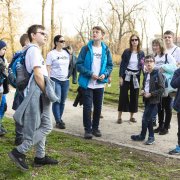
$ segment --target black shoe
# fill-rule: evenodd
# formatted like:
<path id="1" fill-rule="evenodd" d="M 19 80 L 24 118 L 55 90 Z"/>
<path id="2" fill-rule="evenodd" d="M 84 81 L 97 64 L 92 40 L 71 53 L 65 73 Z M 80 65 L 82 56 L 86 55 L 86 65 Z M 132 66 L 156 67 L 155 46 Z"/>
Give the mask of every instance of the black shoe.
<path id="1" fill-rule="evenodd" d="M 61 122 L 64 126 L 65 124 L 63 120 L 62 119 Z"/>
<path id="2" fill-rule="evenodd" d="M 131 138 L 133 141 L 144 141 L 145 138 L 140 135 L 132 135 Z"/>
<path id="3" fill-rule="evenodd" d="M 15 139 L 14 145 L 15 144 L 17 146 L 21 144 L 22 144 L 23 140 L 21 139 Z"/>
<path id="4" fill-rule="evenodd" d="M 159 126 L 158 128 L 154 129 L 154 133 L 159 133 L 161 129 Z"/>
<path id="5" fill-rule="evenodd" d="M 156 121 L 153 121 L 153 127 L 156 127 L 157 126 Z"/>
<path id="6" fill-rule="evenodd" d="M 57 165 L 59 162 L 57 160 L 50 158 L 52 157 L 46 156 L 43 158 L 39 158 L 35 157 L 34 160 L 34 166 L 38 167 L 46 165 Z"/>
<path id="7" fill-rule="evenodd" d="M 164 128 L 165 129 L 160 130 L 159 135 L 164 135 L 168 134 L 168 130 Z"/>
<path id="8" fill-rule="evenodd" d="M 85 131 L 84 136 L 85 139 L 92 139 L 93 136 L 91 132 Z"/>
<path id="9" fill-rule="evenodd" d="M 8 155 L 12 161 L 16 163 L 17 166 L 21 168 L 21 169 L 25 171 L 29 169 L 27 163 L 26 165 L 25 158 L 26 156 L 23 154 L 19 152 L 18 151 L 15 147 L 9 154 L 8 152 Z"/>
<path id="10" fill-rule="evenodd" d="M 101 130 L 96 129 L 98 130 L 94 130 L 93 129 L 92 134 L 97 137 L 101 137 L 102 135 L 100 131 Z"/>
<path id="11" fill-rule="evenodd" d="M 56 123 L 56 128 L 63 129 L 65 129 L 66 128 L 64 123 L 63 122 L 60 122 Z"/>

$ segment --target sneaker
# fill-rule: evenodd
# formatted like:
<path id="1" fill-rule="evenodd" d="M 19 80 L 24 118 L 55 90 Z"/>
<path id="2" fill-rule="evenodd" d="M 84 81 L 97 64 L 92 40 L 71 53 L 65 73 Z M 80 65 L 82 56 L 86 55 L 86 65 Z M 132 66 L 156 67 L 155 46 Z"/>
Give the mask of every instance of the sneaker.
<path id="1" fill-rule="evenodd" d="M 159 133 L 161 128 L 159 127 L 155 129 L 154 128 L 154 133 Z"/>
<path id="2" fill-rule="evenodd" d="M 63 122 L 60 122 L 56 123 L 56 128 L 63 129 L 65 129 L 66 128 L 64 123 Z"/>
<path id="3" fill-rule="evenodd" d="M 3 136 L 7 133 L 5 132 L 4 132 L 0 127 L 0 136 Z"/>
<path id="4" fill-rule="evenodd" d="M 92 139 L 93 136 L 91 132 L 85 131 L 84 136 L 85 139 Z"/>
<path id="5" fill-rule="evenodd" d="M 136 123 L 137 121 L 136 122 L 135 118 L 130 118 L 130 122 Z"/>
<path id="6" fill-rule="evenodd" d="M 34 166 L 38 167 L 46 165 L 57 165 L 59 162 L 57 160 L 50 158 L 52 157 L 46 156 L 43 158 L 39 158 L 35 157 L 34 160 Z"/>
<path id="7" fill-rule="evenodd" d="M 17 166 L 21 168 L 21 169 L 25 171 L 29 169 L 27 163 L 26 165 L 25 158 L 26 156 L 23 154 L 19 152 L 18 151 L 15 147 L 9 154 L 8 152 L 8 155 L 12 161 L 16 163 Z"/>
<path id="8" fill-rule="evenodd" d="M 65 124 L 63 120 L 62 119 L 61 122 L 64 126 Z"/>
<path id="9" fill-rule="evenodd" d="M 169 152 L 170 155 L 180 155 L 180 145 L 176 145 L 176 148 L 170 151 Z"/>
<path id="10" fill-rule="evenodd" d="M 95 137 L 101 137 L 102 135 L 100 131 L 101 130 L 96 129 L 98 130 L 93 130 L 92 133 Z"/>
<path id="11" fill-rule="evenodd" d="M 161 131 L 160 129 L 159 135 L 164 135 L 168 134 L 168 130 L 166 129 L 162 129 Z"/>
<path id="12" fill-rule="evenodd" d="M 132 135 L 131 138 L 133 141 L 142 141 L 146 138 L 144 138 L 140 135 Z"/>
<path id="13" fill-rule="evenodd" d="M 117 121 L 118 124 L 121 124 L 122 123 L 122 119 L 120 117 Z"/>
<path id="14" fill-rule="evenodd" d="M 149 137 L 147 141 L 146 140 L 145 145 L 151 145 L 155 143 L 155 138 L 153 137 Z"/>

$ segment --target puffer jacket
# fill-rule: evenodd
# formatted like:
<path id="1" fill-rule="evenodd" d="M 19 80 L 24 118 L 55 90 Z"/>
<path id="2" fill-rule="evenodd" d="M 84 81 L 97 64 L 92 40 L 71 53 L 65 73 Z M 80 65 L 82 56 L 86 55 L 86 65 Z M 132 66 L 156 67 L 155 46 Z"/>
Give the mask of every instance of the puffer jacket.
<path id="1" fill-rule="evenodd" d="M 145 101 L 147 101 L 148 100 L 150 104 L 157 104 L 159 103 L 163 92 L 165 87 L 164 86 L 164 82 L 162 73 L 159 72 L 159 70 L 155 70 L 155 68 L 150 74 L 150 80 L 149 89 L 149 93 L 151 93 L 151 97 L 146 99 L 145 97 L 144 100 Z M 145 84 L 147 77 L 148 73 L 145 73 L 144 77 L 142 90 L 144 90 L 145 86 Z"/>
<path id="2" fill-rule="evenodd" d="M 180 112 L 180 68 L 178 69 L 174 72 L 174 73 L 173 77 L 171 81 L 171 86 L 174 88 L 178 88 L 178 91 L 177 91 L 173 106 L 174 109 L 178 112 Z"/>

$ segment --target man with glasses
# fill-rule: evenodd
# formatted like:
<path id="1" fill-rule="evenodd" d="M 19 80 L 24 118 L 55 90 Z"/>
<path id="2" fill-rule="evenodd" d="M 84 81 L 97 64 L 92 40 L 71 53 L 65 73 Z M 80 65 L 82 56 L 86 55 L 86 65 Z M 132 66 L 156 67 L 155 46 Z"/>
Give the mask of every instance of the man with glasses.
<path id="1" fill-rule="evenodd" d="M 153 127 L 153 114 L 157 114 L 158 109 L 157 106 L 157 105 L 160 101 L 161 96 L 164 89 L 164 86 L 162 73 L 155 69 L 155 59 L 153 56 L 149 55 L 148 54 L 145 58 L 145 60 L 146 72 L 144 76 L 143 85 L 141 93 L 142 96 L 144 101 L 145 107 L 142 119 L 142 129 L 140 134 L 138 135 L 132 135 L 131 138 L 134 141 L 144 141 L 144 140 L 146 136 L 147 128 L 149 132 L 148 140 L 144 143 L 147 145 L 150 145 L 154 143 L 155 141 Z"/>
<path id="2" fill-rule="evenodd" d="M 23 170 L 28 170 L 28 166 L 25 161 L 26 156 L 25 155 L 30 149 L 34 144 L 36 148 L 36 156 L 34 159 L 34 164 L 37 166 L 42 166 L 48 164 L 56 164 L 59 162 L 45 155 L 45 146 L 46 136 L 51 132 L 52 128 L 52 123 L 50 117 L 50 101 L 47 97 L 47 92 L 45 92 L 45 79 L 48 75 L 44 60 L 41 54 L 40 48 L 45 44 L 47 40 L 47 36 L 45 30 L 45 28 L 41 25 L 33 25 L 28 28 L 27 33 L 30 41 L 29 48 L 26 54 L 25 59 L 26 68 L 29 73 L 34 75 L 31 76 L 29 84 L 24 91 L 25 98 L 21 104 L 16 111 L 13 117 L 19 124 L 23 126 L 23 142 L 11 151 L 8 155 L 16 164 L 19 167 Z M 23 117 L 22 118 L 18 116 L 23 109 L 24 109 Z M 26 109 L 23 108 L 24 104 L 26 105 Z M 31 95 L 31 99 L 27 100 Z"/>

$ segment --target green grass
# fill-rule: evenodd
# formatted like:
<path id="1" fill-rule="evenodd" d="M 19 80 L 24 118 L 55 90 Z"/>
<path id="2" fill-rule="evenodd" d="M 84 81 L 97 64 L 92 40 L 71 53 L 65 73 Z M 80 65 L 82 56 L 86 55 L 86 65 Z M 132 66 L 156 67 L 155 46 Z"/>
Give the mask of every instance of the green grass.
<path id="1" fill-rule="evenodd" d="M 119 96 L 119 66 L 114 66 L 114 68 L 111 75 L 112 76 L 112 80 L 111 87 L 107 87 L 107 85 L 105 89 L 104 99 L 104 103 L 107 104 L 115 106 L 118 106 Z M 75 99 L 76 95 L 76 92 L 78 85 L 71 84 L 70 86 L 70 90 L 68 96 L 71 99 Z M 140 95 L 139 100 L 139 107 L 143 107 L 142 97 Z M 142 78 L 141 76 L 141 81 L 140 86 L 142 83 Z"/>
<path id="2" fill-rule="evenodd" d="M 138 179 L 175 179 L 180 177 L 180 165 L 178 160 L 163 157 L 148 153 L 141 152 L 136 150 L 122 147 L 118 146 L 108 143 L 104 143 L 93 140 L 88 141 L 81 138 L 54 131 L 48 137 L 48 141 L 46 150 L 48 154 L 60 161 L 59 165 L 55 166 L 46 166 L 39 168 L 32 167 L 34 150 L 30 151 L 27 155 L 27 159 L 30 169 L 28 172 L 21 172 L 11 161 L 6 154 L 13 148 L 14 138 L 14 123 L 12 119 L 5 118 L 4 125 L 8 130 L 9 132 L 6 136 L 0 138 L 0 179 L 5 179 L 10 180 L 16 179 L 20 180 L 35 179 L 41 180 L 58 179 L 98 179 Z"/>

